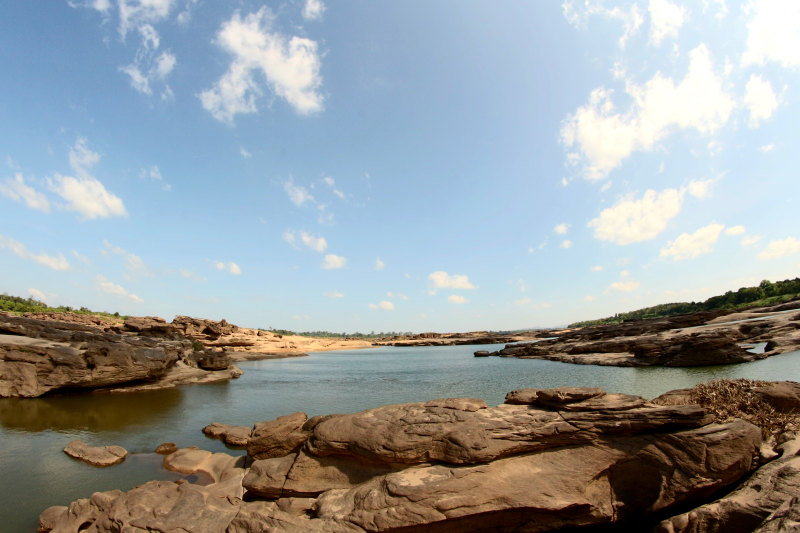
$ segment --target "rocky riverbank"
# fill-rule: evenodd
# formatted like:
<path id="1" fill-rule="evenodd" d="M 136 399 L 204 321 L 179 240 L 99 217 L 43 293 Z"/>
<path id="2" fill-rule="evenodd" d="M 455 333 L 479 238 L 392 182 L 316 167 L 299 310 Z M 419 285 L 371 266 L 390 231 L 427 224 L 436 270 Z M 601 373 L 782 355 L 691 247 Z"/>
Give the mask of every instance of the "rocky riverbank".
<path id="1" fill-rule="evenodd" d="M 485 331 L 476 331 L 463 333 L 437 333 L 433 332 L 423 333 L 411 336 L 401 336 L 378 339 L 372 343 L 376 346 L 444 346 L 467 345 L 498 344 L 524 342 L 540 339 L 540 331 L 528 331 L 509 334 L 492 333 Z"/>
<path id="2" fill-rule="evenodd" d="M 700 366 L 748 362 L 791 351 L 800 350 L 800 301 L 778 306 L 761 308 L 735 313 L 729 312 L 699 313 L 661 319 L 644 320 L 616 325 L 607 325 L 544 333 L 557 337 L 524 344 L 509 344 L 503 349 L 495 352 L 477 351 L 476 356 L 497 356 L 527 359 L 545 359 L 570 363 L 615 366 Z"/>
<path id="3" fill-rule="evenodd" d="M 29 313 L 22 317 L 0 312 L 0 397 L 37 397 L 45 394 L 75 391 L 100 390 L 108 392 L 127 392 L 168 388 L 185 384 L 218 382 L 238 377 L 242 373 L 233 363 L 243 360 L 302 356 L 311 351 L 370 347 L 370 343 L 359 341 L 308 338 L 295 336 L 287 337 L 265 331 L 240 328 L 223 320 L 215 321 L 179 316 L 169 323 L 159 317 L 136 317 L 115 321 L 89 315 L 68 313 Z"/>
<path id="4" fill-rule="evenodd" d="M 312 417 L 298 413 L 255 424 L 243 438 L 249 454 L 238 458 L 195 449 L 181 449 L 165 457 L 164 467 L 187 474 L 201 474 L 208 484 L 153 481 L 127 491 L 100 492 L 66 506 L 51 507 L 40 514 L 40 532 L 136 530 L 234 532 L 257 531 L 383 532 L 550 531 L 603 525 L 618 530 L 697 531 L 779 531 L 798 515 L 797 487 L 800 481 L 797 429 L 800 387 L 797 383 L 769 384 L 750 382 L 744 388 L 787 417 L 785 424 L 773 431 L 721 413 L 711 396 L 681 390 L 652 401 L 624 394 L 607 394 L 596 388 L 523 389 L 509 392 L 505 403 L 492 408 L 479 399 L 451 398 L 419 403 L 391 405 L 352 414 Z M 697 397 L 709 402 L 707 407 L 683 403 Z M 213 436 L 220 437 L 227 429 L 219 424 Z"/>

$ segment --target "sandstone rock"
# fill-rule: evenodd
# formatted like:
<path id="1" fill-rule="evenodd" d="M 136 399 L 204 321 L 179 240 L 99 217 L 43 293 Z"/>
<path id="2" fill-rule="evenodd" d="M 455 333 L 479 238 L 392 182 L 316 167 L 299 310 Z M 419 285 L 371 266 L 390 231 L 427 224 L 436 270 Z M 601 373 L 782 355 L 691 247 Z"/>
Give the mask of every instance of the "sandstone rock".
<path id="1" fill-rule="evenodd" d="M 202 429 L 202 432 L 209 437 L 222 440 L 227 444 L 231 446 L 246 447 L 248 443 L 252 429 L 250 426 L 234 426 L 215 422 Z"/>
<path id="2" fill-rule="evenodd" d="M 66 388 L 95 388 L 136 381 L 156 380 L 164 375 L 179 359 L 185 347 L 185 341 L 167 341 L 100 332 L 92 327 L 64 322 L 44 321 L 21 317 L 0 316 L 0 397 L 36 397 L 51 391 Z"/>
<path id="3" fill-rule="evenodd" d="M 172 442 L 163 442 L 156 448 L 154 452 L 158 454 L 164 455 L 168 455 L 173 453 L 178 450 L 176 443 Z"/>
<path id="4" fill-rule="evenodd" d="M 226 352 L 222 351 L 211 352 L 207 351 L 197 360 L 198 367 L 204 370 L 214 371 L 227 369 L 231 363 L 228 355 Z"/>
<path id="5" fill-rule="evenodd" d="M 795 412 L 800 411 L 800 383 L 786 381 L 781 382 L 771 382 L 758 387 L 754 390 L 764 401 L 780 412 Z"/>
<path id="6" fill-rule="evenodd" d="M 492 408 L 480 400 L 447 398 L 423 403 L 386 406 L 358 413 L 311 418 L 299 413 L 255 425 L 250 444 L 259 439 L 263 459 L 236 458 L 192 448 L 180 450 L 164 458 L 164 467 L 187 474 L 208 476 L 210 484 L 151 482 L 126 492 L 101 492 L 65 507 L 50 508 L 40 516 L 41 531 L 175 531 L 320 531 L 362 533 L 366 531 L 440 532 L 501 531 L 552 531 L 571 527 L 637 524 L 645 516 L 707 498 L 751 471 L 761 443 L 760 429 L 739 419 L 725 424 L 708 424 L 706 413 L 696 406 L 655 406 L 638 397 L 564 389 L 545 393 L 552 405 L 502 405 Z M 772 515 L 776 524 L 787 524 L 794 511 L 790 508 Z M 800 446 L 784 443 L 784 455 Z M 278 445 L 282 434 L 288 443 Z"/>
<path id="7" fill-rule="evenodd" d="M 128 451 L 119 446 L 114 445 L 98 447 L 93 447 L 80 440 L 72 440 L 63 451 L 69 456 L 96 467 L 106 467 L 118 464 L 123 462 L 127 456 Z"/>
<path id="8" fill-rule="evenodd" d="M 490 356 L 490 352 L 489 351 L 481 350 L 479 351 L 475 351 L 474 354 L 475 357 L 486 357 Z"/>
<path id="9" fill-rule="evenodd" d="M 163 318 L 146 316 L 148 317 L 128 317 L 124 322 L 122 328 L 125 331 L 134 332 L 140 335 L 168 337 L 172 337 L 178 332 L 175 327 L 167 323 Z"/>
<path id="10" fill-rule="evenodd" d="M 306 413 L 297 412 L 289 415 L 283 416 L 271 421 L 261 422 L 255 424 L 247 445 L 248 455 L 256 459 L 265 459 L 273 457 L 283 457 L 297 450 L 311 434 L 310 429 L 304 426 L 308 420 Z M 318 418 L 314 423 L 318 422 Z"/>
<path id="11" fill-rule="evenodd" d="M 792 513 L 796 513 L 796 499 L 800 491 L 800 456 L 794 454 L 786 455 L 773 461 L 760 468 L 738 488 L 723 498 L 663 521 L 654 531 L 658 533 L 674 533 L 705 532 L 711 533 L 746 532 L 758 531 L 763 524 L 767 531 L 787 531 L 791 529 L 775 529 L 786 516 L 790 521 Z M 764 523 L 769 519 L 770 525 Z"/>
<path id="12" fill-rule="evenodd" d="M 231 334 L 239 330 L 238 326 L 231 324 L 224 320 L 218 321 L 200 319 L 184 316 L 176 316 L 170 324 L 184 335 L 190 338 L 202 340 L 208 339 L 215 340 L 224 335 Z"/>

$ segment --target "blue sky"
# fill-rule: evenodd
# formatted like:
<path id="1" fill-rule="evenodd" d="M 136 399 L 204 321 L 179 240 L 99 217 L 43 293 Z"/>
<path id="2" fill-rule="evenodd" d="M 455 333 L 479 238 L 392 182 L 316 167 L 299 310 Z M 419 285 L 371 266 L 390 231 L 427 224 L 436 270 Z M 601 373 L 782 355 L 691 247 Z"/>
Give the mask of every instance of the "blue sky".
<path id="1" fill-rule="evenodd" d="M 0 292 L 37 298 L 50 303 L 171 319 L 176 313 L 227 320 L 244 326 L 337 331 L 457 331 L 552 326 L 671 301 L 699 300 L 743 286 L 800 275 L 800 224 L 797 169 L 800 115 L 800 4 L 794 1 L 610 2 L 345 1 L 211 2 L 200 0 L 81 0 L 38 2 L 13 0 L 0 21 Z"/>

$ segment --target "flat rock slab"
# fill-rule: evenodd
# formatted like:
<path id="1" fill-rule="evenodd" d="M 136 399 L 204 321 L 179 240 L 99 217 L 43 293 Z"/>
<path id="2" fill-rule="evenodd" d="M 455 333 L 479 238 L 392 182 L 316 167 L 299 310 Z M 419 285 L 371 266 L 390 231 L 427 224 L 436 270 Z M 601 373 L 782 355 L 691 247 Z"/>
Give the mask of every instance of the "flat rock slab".
<path id="1" fill-rule="evenodd" d="M 222 440 L 228 445 L 238 447 L 246 447 L 249 441 L 252 429 L 250 426 L 236 426 L 215 422 L 203 428 L 202 431 L 206 436 Z"/>
<path id="2" fill-rule="evenodd" d="M 72 440 L 63 451 L 69 456 L 96 467 L 107 467 L 121 463 L 126 459 L 128 452 L 120 446 L 114 445 L 96 447 L 90 446 L 84 442 L 79 440 Z"/>

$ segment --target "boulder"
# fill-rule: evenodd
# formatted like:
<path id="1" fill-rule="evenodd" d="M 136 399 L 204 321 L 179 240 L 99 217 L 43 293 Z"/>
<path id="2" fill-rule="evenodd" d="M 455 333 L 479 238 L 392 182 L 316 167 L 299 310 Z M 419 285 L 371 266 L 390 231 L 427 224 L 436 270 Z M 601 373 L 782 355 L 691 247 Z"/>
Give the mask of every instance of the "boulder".
<path id="1" fill-rule="evenodd" d="M 198 367 L 204 370 L 213 371 L 226 370 L 231 364 L 228 354 L 223 351 L 206 351 L 197 361 Z"/>
<path id="2" fill-rule="evenodd" d="M 154 381 L 163 376 L 179 359 L 185 348 L 185 341 L 168 341 L 103 332 L 89 326 L 74 323 L 36 320 L 29 318 L 0 315 L 0 397 L 36 397 L 55 390 L 97 388 L 135 381 Z"/>
<path id="3" fill-rule="evenodd" d="M 797 531 L 798 506 L 797 499 L 800 492 L 800 457 L 797 453 L 800 441 L 797 439 L 778 448 L 784 452 L 784 456 L 761 467 L 737 489 L 724 497 L 663 521 L 655 530 L 655 533 L 685 533 L 702 531 L 710 533 L 768 531 Z"/>
<path id="4" fill-rule="evenodd" d="M 178 450 L 176 443 L 172 442 L 162 442 L 153 452 L 162 455 L 168 455 L 173 453 Z"/>
<path id="5" fill-rule="evenodd" d="M 69 456 L 96 467 L 107 467 L 121 463 L 126 459 L 128 452 L 120 446 L 113 445 L 97 447 L 90 446 L 84 442 L 79 440 L 72 440 L 63 451 Z"/>
<path id="6" fill-rule="evenodd" d="M 215 422 L 202 429 L 202 432 L 209 437 L 222 440 L 227 444 L 231 446 L 242 447 L 247 447 L 252 429 L 250 426 L 234 426 Z"/>
<path id="7" fill-rule="evenodd" d="M 259 422 L 254 425 L 252 433 L 247 444 L 248 455 L 255 459 L 265 459 L 275 457 L 283 457 L 297 450 L 307 439 L 311 435 L 310 428 L 305 424 L 308 422 L 317 423 L 319 419 L 309 421 L 305 413 L 297 412 L 289 415 L 281 416 L 274 420 L 263 422 Z"/>

